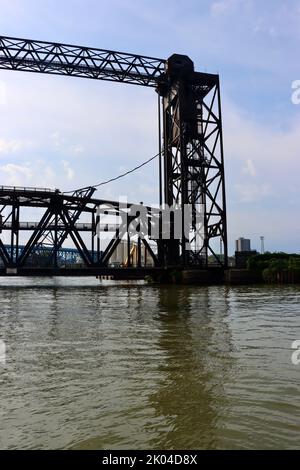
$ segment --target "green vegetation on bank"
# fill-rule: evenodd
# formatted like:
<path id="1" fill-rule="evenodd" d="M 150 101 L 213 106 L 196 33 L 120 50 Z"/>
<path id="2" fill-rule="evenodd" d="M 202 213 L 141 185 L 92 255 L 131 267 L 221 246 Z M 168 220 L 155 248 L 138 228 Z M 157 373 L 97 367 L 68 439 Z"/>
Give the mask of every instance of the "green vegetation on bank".
<path id="1" fill-rule="evenodd" d="M 268 252 L 262 255 L 257 255 L 248 259 L 248 269 L 261 272 L 265 282 L 290 282 L 292 283 L 300 279 L 300 255 L 296 254 L 289 254 L 281 252 L 277 253 L 270 253 Z"/>

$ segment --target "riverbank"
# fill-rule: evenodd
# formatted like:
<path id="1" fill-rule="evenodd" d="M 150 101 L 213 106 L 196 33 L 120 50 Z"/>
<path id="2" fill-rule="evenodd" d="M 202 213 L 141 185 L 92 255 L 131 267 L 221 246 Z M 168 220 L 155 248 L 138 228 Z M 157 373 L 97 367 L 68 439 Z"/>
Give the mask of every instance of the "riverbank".
<path id="1" fill-rule="evenodd" d="M 227 270 L 212 268 L 210 269 L 203 269 L 199 270 L 195 269 L 185 270 L 167 270 L 162 274 L 155 278 L 148 276 L 146 280 L 150 284 L 161 284 L 206 285 L 255 285 L 259 284 L 266 285 L 271 284 L 275 285 L 280 284 L 300 284 L 300 271 L 287 271 L 279 272 L 270 278 L 265 276 L 265 272 L 260 270 L 244 269 L 231 268 Z"/>
<path id="2" fill-rule="evenodd" d="M 188 284 L 211 285 L 219 284 L 240 285 L 269 284 L 300 284 L 300 255 L 296 254 L 289 254 L 280 252 L 278 253 L 268 253 L 251 256 L 246 260 L 245 267 L 223 269 L 209 268 L 205 270 L 194 270 L 194 269 L 179 271 L 175 270 L 168 273 L 171 282 L 176 283 Z"/>
<path id="3" fill-rule="evenodd" d="M 245 285 L 268 284 L 300 284 L 300 273 L 288 272 L 281 273 L 277 278 L 269 281 L 265 279 L 264 274 L 262 271 L 246 269 L 237 269 L 233 268 L 223 271 L 209 270 L 190 270 L 182 272 L 182 279 L 181 283 L 185 284 L 212 285 L 221 284 L 230 285 Z"/>

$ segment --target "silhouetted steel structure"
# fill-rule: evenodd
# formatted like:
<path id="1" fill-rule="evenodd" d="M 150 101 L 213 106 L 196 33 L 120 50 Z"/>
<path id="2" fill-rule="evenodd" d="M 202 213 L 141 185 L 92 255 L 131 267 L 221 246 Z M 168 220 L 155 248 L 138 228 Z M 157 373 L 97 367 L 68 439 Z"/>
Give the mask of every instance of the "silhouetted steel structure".
<path id="1" fill-rule="evenodd" d="M 219 75 L 195 72 L 193 63 L 187 56 L 174 54 L 167 61 L 160 59 L 99 49 L 0 36 L 0 69 L 63 75 L 133 84 L 155 88 L 160 97 L 159 121 L 163 123 L 160 135 L 162 152 L 160 160 L 160 202 L 181 208 L 189 204 L 192 208 L 193 220 L 189 236 L 184 232 L 184 214 L 180 239 L 163 240 L 161 235 L 155 240 L 157 247 L 155 251 L 145 238 L 137 243 L 144 243 L 157 269 L 165 267 L 191 268 L 206 268 L 210 256 L 218 267 L 227 267 L 227 242 L 225 186 Z M 97 219 L 97 204 L 102 203 L 113 205 L 116 216 L 120 213 L 117 203 L 93 199 L 94 187 L 76 191 L 71 195 L 34 188 L 1 188 L 0 193 L 0 230 L 9 231 L 11 242 L 9 251 L 0 239 L 0 256 L 4 269 L 22 273 L 39 246 L 52 246 L 47 260 L 50 268 L 59 269 L 58 253 L 68 236 L 76 247 L 85 266 L 91 272 L 108 268 L 110 257 L 120 242 L 119 234 L 126 235 L 129 226 L 119 227 L 105 250 L 101 251 L 99 238 L 96 233 Z M 21 207 L 37 207 L 45 210 L 41 219 L 30 228 L 25 228 L 20 218 Z M 84 214 L 89 214 L 91 218 L 89 228 L 85 231 L 90 233 L 90 249 L 81 235 L 79 219 Z M 30 230 L 30 236 L 20 251 L 20 232 Z M 204 217 L 201 228 L 196 216 L 200 211 Z M 223 255 L 216 253 L 214 246 L 222 247 Z M 151 211 L 149 207 L 149 225 L 151 226 Z M 171 218 L 171 234 L 174 222 Z M 128 266 L 127 270 L 134 269 Z M 128 244 L 130 252 L 130 239 Z"/>

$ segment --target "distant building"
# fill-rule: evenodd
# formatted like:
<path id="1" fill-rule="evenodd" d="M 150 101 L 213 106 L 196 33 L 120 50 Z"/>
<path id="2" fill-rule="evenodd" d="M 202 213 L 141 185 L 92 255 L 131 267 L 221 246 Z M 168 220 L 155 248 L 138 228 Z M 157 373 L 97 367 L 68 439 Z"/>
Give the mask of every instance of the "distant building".
<path id="1" fill-rule="evenodd" d="M 250 252 L 251 250 L 251 241 L 250 239 L 246 239 L 242 237 L 237 240 L 236 241 L 236 252 Z"/>
<path id="2" fill-rule="evenodd" d="M 236 268 L 244 269 L 247 268 L 247 262 L 250 257 L 253 256 L 257 255 L 257 253 L 255 250 L 251 250 L 251 240 L 242 237 L 236 240 L 236 244 L 235 259 L 235 264 Z"/>
<path id="3" fill-rule="evenodd" d="M 131 240 L 130 247 L 130 253 L 128 253 L 128 245 L 127 241 L 122 240 L 119 244 L 114 252 L 110 258 L 109 263 L 110 267 L 125 267 L 129 266 L 136 267 L 138 266 L 138 245 L 136 241 Z M 154 262 L 148 251 L 145 246 L 141 242 L 141 264 L 150 267 L 154 267 Z"/>

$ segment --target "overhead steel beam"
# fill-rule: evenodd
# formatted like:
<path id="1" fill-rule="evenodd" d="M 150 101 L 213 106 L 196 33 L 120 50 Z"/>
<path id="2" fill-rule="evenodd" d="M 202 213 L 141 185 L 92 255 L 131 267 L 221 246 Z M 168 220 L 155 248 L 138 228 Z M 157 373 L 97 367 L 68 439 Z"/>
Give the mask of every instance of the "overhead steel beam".
<path id="1" fill-rule="evenodd" d="M 112 81 L 152 87 L 156 87 L 159 80 L 163 75 L 165 70 L 165 60 L 161 59 L 120 52 L 101 49 L 48 42 L 0 36 L 0 69 L 15 70 L 29 72 L 34 72 L 87 78 L 91 79 Z"/>

